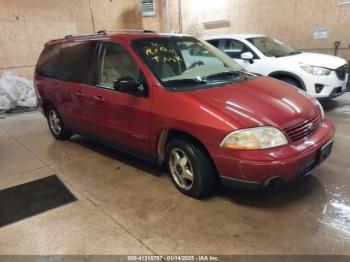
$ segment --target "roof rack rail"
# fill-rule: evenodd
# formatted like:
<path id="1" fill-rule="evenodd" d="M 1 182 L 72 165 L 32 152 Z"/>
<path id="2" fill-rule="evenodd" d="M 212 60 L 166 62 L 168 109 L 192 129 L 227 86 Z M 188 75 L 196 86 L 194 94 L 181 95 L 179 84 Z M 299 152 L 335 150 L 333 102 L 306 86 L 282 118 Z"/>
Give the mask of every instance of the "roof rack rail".
<path id="1" fill-rule="evenodd" d="M 131 32 L 148 33 L 156 33 L 156 31 L 149 30 L 145 29 L 141 30 L 137 29 L 119 29 L 115 30 L 101 30 L 96 33 L 99 34 L 106 34 L 110 32 L 110 33 L 127 32 Z"/>
<path id="2" fill-rule="evenodd" d="M 110 32 L 111 33 L 126 32 L 131 32 L 148 33 L 156 33 L 156 31 L 148 30 L 128 29 L 119 29 L 117 30 L 101 30 L 94 34 L 89 34 L 71 35 L 73 34 L 67 35 L 63 38 L 66 39 L 73 38 L 86 37 L 87 37 L 99 35 L 108 35 L 106 34 Z"/>
<path id="3" fill-rule="evenodd" d="M 99 35 L 106 35 L 106 32 L 100 31 L 95 34 L 89 34 L 73 35 L 67 35 L 63 38 L 67 39 L 70 38 L 83 37 L 87 37 Z"/>

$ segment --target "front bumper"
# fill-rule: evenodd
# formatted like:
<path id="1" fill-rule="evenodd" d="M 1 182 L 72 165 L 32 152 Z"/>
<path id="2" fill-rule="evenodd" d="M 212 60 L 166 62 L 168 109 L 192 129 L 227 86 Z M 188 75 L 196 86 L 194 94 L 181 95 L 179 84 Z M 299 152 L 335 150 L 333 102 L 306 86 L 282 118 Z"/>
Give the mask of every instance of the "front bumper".
<path id="1" fill-rule="evenodd" d="M 217 147 L 210 147 L 209 151 L 213 159 L 218 171 L 223 184 L 245 188 L 253 189 L 261 187 L 265 185 L 272 179 L 279 178 L 283 181 L 291 181 L 310 173 L 310 171 L 318 165 L 316 161 L 319 149 L 332 140 L 335 132 L 335 127 L 330 121 L 326 120 L 321 125 L 319 129 L 308 137 L 297 142 L 283 146 L 270 149 L 258 150 L 236 150 Z"/>
<path id="2" fill-rule="evenodd" d="M 333 90 L 328 96 L 324 97 L 317 97 L 318 100 L 326 100 L 330 99 L 335 98 L 344 94 L 345 93 L 350 91 L 348 86 L 346 83 L 345 87 L 341 87 L 335 88 Z"/>
<path id="3" fill-rule="evenodd" d="M 349 91 L 347 88 L 348 76 L 349 78 L 348 73 L 346 76 L 344 80 L 340 80 L 337 76 L 335 72 L 332 72 L 330 76 L 323 77 L 317 76 L 309 76 L 304 79 L 305 84 L 306 86 L 307 92 L 316 98 L 320 100 L 325 100 L 338 97 L 339 96 Z M 323 86 L 321 93 L 317 93 L 315 87 L 318 84 Z"/>

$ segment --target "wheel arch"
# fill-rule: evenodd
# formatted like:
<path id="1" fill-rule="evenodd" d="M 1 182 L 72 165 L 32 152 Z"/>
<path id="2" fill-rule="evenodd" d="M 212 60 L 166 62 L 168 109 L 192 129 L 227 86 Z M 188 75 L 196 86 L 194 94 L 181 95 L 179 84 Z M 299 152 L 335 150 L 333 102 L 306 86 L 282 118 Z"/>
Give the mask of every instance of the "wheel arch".
<path id="1" fill-rule="evenodd" d="M 162 130 L 159 136 L 157 144 L 157 157 L 159 164 L 163 164 L 165 160 L 165 152 L 167 144 L 170 140 L 176 137 L 181 137 L 192 142 L 193 142 L 201 147 L 208 156 L 212 163 L 216 171 L 217 169 L 213 160 L 203 142 L 202 143 L 199 139 L 192 135 L 187 132 L 180 130 L 170 128 L 172 129 L 166 129 Z"/>
<path id="2" fill-rule="evenodd" d="M 302 90 L 307 91 L 306 86 L 303 80 L 297 75 L 293 73 L 285 71 L 275 71 L 267 75 L 270 77 L 278 79 L 285 77 L 291 78 L 297 81 L 300 85 L 302 89 Z"/>
<path id="3" fill-rule="evenodd" d="M 47 117 L 48 109 L 50 106 L 53 106 L 53 102 L 52 104 L 49 100 L 44 100 L 42 103 L 42 107 L 44 115 Z"/>

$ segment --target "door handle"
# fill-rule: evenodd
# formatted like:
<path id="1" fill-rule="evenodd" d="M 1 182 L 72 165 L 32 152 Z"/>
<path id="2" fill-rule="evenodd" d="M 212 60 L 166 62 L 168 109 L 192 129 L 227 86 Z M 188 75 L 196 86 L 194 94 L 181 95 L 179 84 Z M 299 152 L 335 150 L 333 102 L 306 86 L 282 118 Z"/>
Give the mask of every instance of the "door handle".
<path id="1" fill-rule="evenodd" d="M 77 91 L 76 94 L 77 97 L 84 97 L 84 93 L 83 95 L 82 91 Z"/>
<path id="2" fill-rule="evenodd" d="M 94 96 L 93 99 L 97 102 L 99 103 L 103 101 L 104 100 L 103 97 L 98 95 L 99 96 Z"/>

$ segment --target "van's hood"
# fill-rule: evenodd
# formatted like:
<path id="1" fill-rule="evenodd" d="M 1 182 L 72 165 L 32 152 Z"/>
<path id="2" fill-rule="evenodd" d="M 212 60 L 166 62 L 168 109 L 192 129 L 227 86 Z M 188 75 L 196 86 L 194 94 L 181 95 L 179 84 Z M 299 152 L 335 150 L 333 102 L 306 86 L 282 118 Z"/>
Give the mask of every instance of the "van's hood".
<path id="1" fill-rule="evenodd" d="M 213 114 L 222 114 L 226 117 L 225 121 L 231 122 L 238 128 L 244 128 L 268 125 L 284 129 L 304 121 L 314 115 L 320 110 L 316 101 L 310 96 L 303 91 L 277 80 L 266 77 L 259 77 L 252 80 L 249 80 L 214 88 L 204 89 L 190 92 L 190 95 L 199 100 L 201 104 L 207 106 L 206 111 L 211 110 Z"/>
<path id="2" fill-rule="evenodd" d="M 287 56 L 279 58 L 279 59 L 283 59 L 293 61 L 304 64 L 332 69 L 336 69 L 342 66 L 347 62 L 343 59 L 335 56 L 316 53 L 310 53 L 304 52 L 296 55 Z"/>

